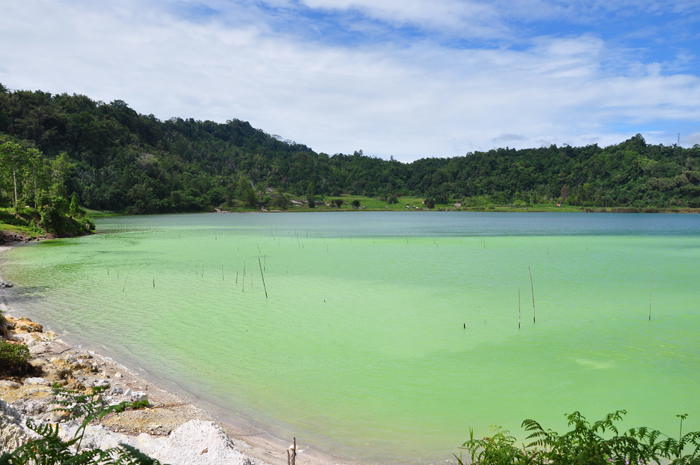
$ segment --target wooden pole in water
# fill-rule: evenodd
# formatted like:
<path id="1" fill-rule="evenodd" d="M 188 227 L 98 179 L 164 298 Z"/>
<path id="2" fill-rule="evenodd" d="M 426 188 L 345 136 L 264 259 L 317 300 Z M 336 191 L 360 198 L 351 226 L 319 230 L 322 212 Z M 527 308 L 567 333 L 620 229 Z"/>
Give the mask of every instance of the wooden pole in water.
<path id="1" fill-rule="evenodd" d="M 123 292 L 125 291 L 125 287 L 128 279 L 129 273 L 131 269 L 131 267 L 130 267 L 127 273 L 127 275 L 125 279 L 125 282 L 123 288 Z"/>
<path id="2" fill-rule="evenodd" d="M 153 277 L 153 288 L 155 288 L 155 281 Z"/>
<path id="3" fill-rule="evenodd" d="M 652 279 L 653 267 L 651 267 L 650 270 L 650 289 L 649 308 L 649 318 L 648 316 L 649 321 L 651 320 L 652 304 Z"/>
<path id="4" fill-rule="evenodd" d="M 531 283 L 531 287 L 533 306 L 533 323 L 536 323 L 536 318 L 535 303 L 534 292 L 534 288 L 531 270 L 529 266 L 528 267 L 529 274 L 530 276 Z"/>
<path id="5" fill-rule="evenodd" d="M 518 289 L 518 294 L 519 312 L 518 324 L 519 330 L 521 327 L 521 302 L 520 293 L 520 289 Z"/>
<path id="6" fill-rule="evenodd" d="M 264 288 L 266 299 L 268 298 L 265 281 L 261 262 L 260 263 L 260 258 L 258 257 L 259 264 L 261 275 L 262 280 Z"/>

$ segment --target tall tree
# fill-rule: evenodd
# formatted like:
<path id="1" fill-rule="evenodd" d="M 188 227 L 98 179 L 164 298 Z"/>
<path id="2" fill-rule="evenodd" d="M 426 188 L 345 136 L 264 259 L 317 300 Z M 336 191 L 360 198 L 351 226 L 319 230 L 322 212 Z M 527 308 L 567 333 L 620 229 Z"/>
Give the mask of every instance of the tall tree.
<path id="1" fill-rule="evenodd" d="M 14 189 L 14 200 L 13 204 L 16 211 L 17 210 L 18 198 L 18 175 L 21 183 L 27 165 L 27 161 L 29 157 L 26 149 L 20 145 L 14 142 L 5 142 L 0 147 L 0 167 L 6 175 L 12 178 Z"/>

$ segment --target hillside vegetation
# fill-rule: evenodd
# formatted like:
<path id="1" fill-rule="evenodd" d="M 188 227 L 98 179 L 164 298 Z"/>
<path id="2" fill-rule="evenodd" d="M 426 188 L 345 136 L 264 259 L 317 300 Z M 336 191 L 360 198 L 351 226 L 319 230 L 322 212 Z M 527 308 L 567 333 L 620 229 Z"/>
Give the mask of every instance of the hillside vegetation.
<path id="1" fill-rule="evenodd" d="M 74 193 L 79 204 L 90 209 L 132 213 L 157 213 L 211 210 L 215 208 L 288 209 L 293 198 L 324 205 L 329 197 L 345 195 L 371 197 L 392 205 L 405 196 L 425 199 L 425 207 L 460 202 L 464 208 L 497 204 L 515 207 L 555 203 L 584 207 L 626 207 L 634 209 L 700 208 L 700 149 L 647 144 L 640 134 L 617 145 L 602 148 L 595 145 L 583 147 L 555 146 L 518 150 L 505 148 L 450 158 L 424 158 L 408 164 L 364 155 L 361 150 L 350 155 L 317 153 L 305 145 L 282 140 L 235 119 L 222 123 L 176 118 L 164 121 L 135 112 L 124 101 L 100 102 L 81 95 L 55 95 L 39 91 L 9 91 L 0 84 L 0 144 L 19 144 L 36 162 L 23 161 L 14 172 L 5 159 L 0 166 L 0 206 L 10 207 L 15 201 L 14 189 L 17 185 L 19 206 L 38 206 L 52 197 L 70 199 Z"/>

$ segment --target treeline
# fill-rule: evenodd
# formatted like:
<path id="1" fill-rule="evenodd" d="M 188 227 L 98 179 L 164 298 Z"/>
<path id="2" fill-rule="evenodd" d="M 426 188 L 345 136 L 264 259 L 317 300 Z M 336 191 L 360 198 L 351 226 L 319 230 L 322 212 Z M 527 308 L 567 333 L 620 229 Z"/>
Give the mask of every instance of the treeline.
<path id="1" fill-rule="evenodd" d="M 80 95 L 54 94 L 38 91 L 9 91 L 0 84 L 0 143 L 14 142 L 30 150 L 36 148 L 45 166 L 58 166 L 49 173 L 62 178 L 66 199 L 74 194 L 80 204 L 91 209 L 146 213 L 157 213 L 206 210 L 221 206 L 247 206 L 253 208 L 265 205 L 287 208 L 289 197 L 364 195 L 394 201 L 401 196 L 420 196 L 438 204 L 459 200 L 466 204 L 506 204 L 561 203 L 584 206 L 676 207 L 700 207 L 700 147 L 647 145 L 640 134 L 616 146 L 557 147 L 518 150 L 505 148 L 450 158 L 425 158 L 408 164 L 364 155 L 360 150 L 351 155 L 316 153 L 307 146 L 273 137 L 243 121 L 231 120 L 224 124 L 177 118 L 161 121 L 151 115 L 140 115 L 121 100 L 105 103 Z M 3 165 L 0 175 L 0 206 L 13 203 L 13 177 Z M 19 184 L 23 203 L 30 205 L 38 194 L 31 186 L 29 170 L 24 170 Z"/>

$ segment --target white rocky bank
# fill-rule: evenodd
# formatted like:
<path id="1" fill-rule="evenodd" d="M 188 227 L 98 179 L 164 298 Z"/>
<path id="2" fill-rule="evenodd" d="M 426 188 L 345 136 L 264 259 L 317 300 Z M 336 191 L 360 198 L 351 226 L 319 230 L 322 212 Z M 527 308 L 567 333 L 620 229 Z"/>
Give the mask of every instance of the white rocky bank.
<path id="1" fill-rule="evenodd" d="M 0 446 L 3 451 L 11 451 L 31 438 L 35 434 L 25 426 L 29 417 L 36 422 L 55 422 L 62 418 L 60 413 L 52 412 L 54 399 L 50 385 L 57 382 L 69 389 L 88 393 L 94 385 L 106 388 L 106 400 L 112 404 L 127 400 L 149 400 L 151 407 L 107 415 L 102 423 L 88 426 L 81 447 L 107 449 L 123 443 L 130 445 L 165 464 L 176 465 L 267 465 L 263 461 L 251 458 L 238 449 L 250 447 L 243 443 L 236 444 L 219 425 L 209 419 L 205 413 L 196 407 L 142 379 L 106 357 L 68 345 L 51 332 L 44 333 L 42 326 L 25 318 L 19 319 L 8 317 L 5 326 L 7 339 L 27 345 L 32 356 L 30 363 L 35 371 L 30 377 L 0 380 Z M 72 438 L 80 425 L 76 422 L 63 422 L 60 431 L 65 438 Z"/>

